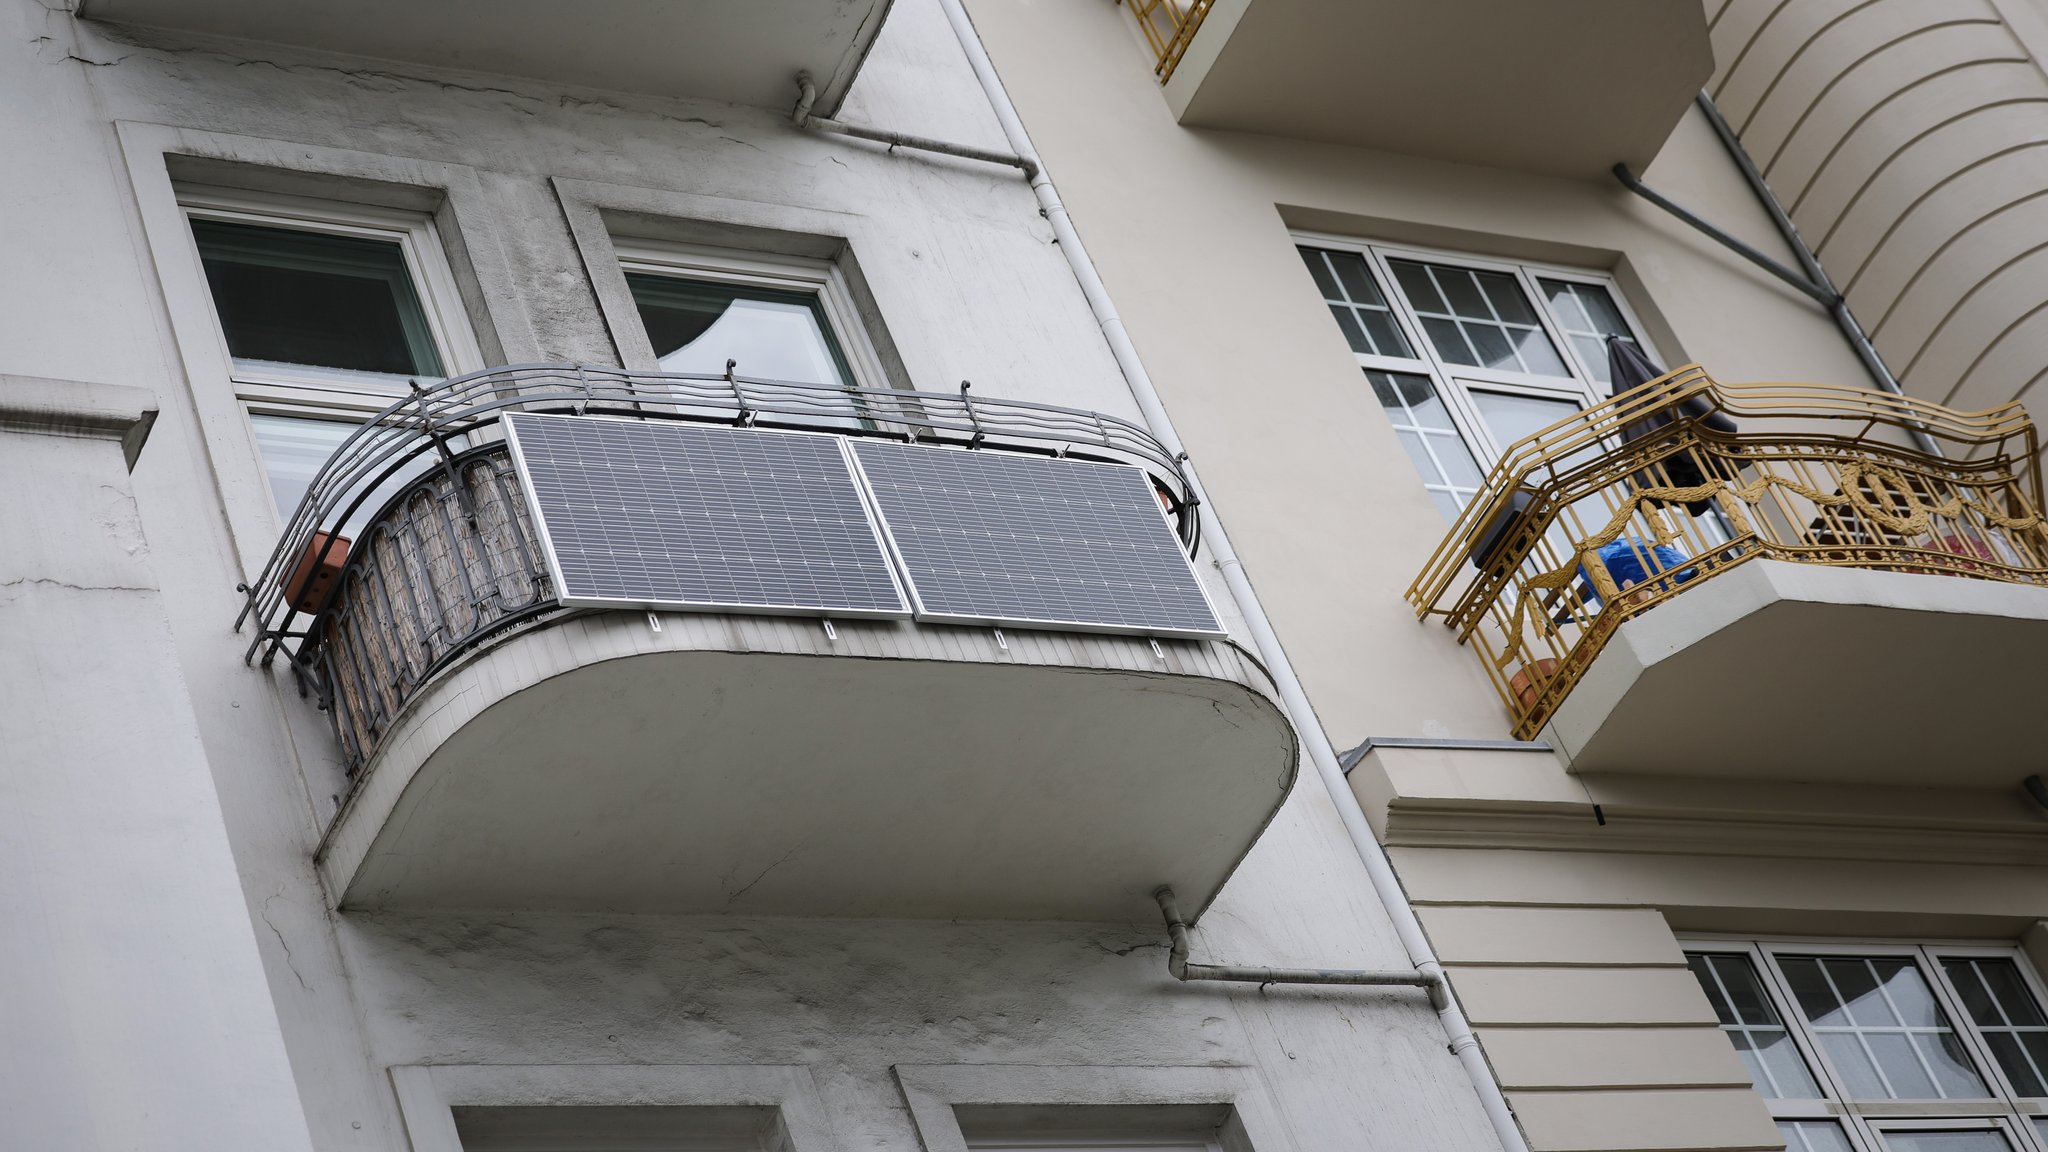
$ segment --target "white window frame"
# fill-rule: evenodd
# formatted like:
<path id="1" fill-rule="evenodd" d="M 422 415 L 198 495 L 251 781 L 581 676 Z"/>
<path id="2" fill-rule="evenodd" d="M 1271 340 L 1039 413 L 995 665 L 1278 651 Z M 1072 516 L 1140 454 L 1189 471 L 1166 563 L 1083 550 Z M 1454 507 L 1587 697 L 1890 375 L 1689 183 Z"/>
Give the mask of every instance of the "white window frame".
<path id="1" fill-rule="evenodd" d="M 851 374 L 850 387 L 862 390 L 880 390 L 890 387 L 882 362 L 861 319 L 843 271 L 833 262 L 712 247 L 613 237 L 613 247 L 622 272 L 811 295 L 818 299 L 829 335 L 835 340 Z M 654 354 L 643 325 L 638 329 L 641 342 Z M 639 325 L 637 305 L 633 321 Z"/>
<path id="2" fill-rule="evenodd" d="M 2000 1130 L 2019 1152 L 2048 1152 L 2048 1142 L 2035 1127 L 2034 1117 L 2048 1118 L 2048 1098 L 2018 1097 L 1951 985 L 1941 963 L 1942 959 L 1987 958 L 2011 961 L 2038 1005 L 2048 1013 L 2048 986 L 2025 953 L 2010 943 L 1978 941 L 1947 942 L 1897 939 L 1825 940 L 1694 935 L 1678 941 L 1686 953 L 1745 954 L 1777 1011 L 1792 1042 L 1825 1097 L 1811 1100 L 1763 1098 L 1774 1120 L 1830 1120 L 1839 1122 L 1856 1152 L 1890 1152 L 1881 1135 L 1885 1130 L 1979 1128 Z M 1851 1100 L 1844 1095 L 1840 1077 L 1826 1059 L 1776 961 L 1780 955 L 1910 958 L 1918 967 L 1975 1068 L 1995 1096 L 1966 1100 Z"/>
<path id="3" fill-rule="evenodd" d="M 1580 410 L 1609 398 L 1560 325 L 1538 280 L 1555 279 L 1601 287 L 1612 298 L 1639 346 L 1661 365 L 1664 361 L 1624 293 L 1612 277 L 1596 271 L 1537 263 L 1513 263 L 1452 251 L 1372 242 L 1328 234 L 1298 231 L 1291 234 L 1295 245 L 1356 253 L 1363 256 L 1389 308 L 1393 321 L 1416 356 L 1405 358 L 1353 352 L 1360 368 L 1428 377 L 1483 471 L 1497 462 L 1507 446 L 1492 433 L 1470 395 L 1475 390 L 1574 403 Z M 1570 375 L 1558 377 L 1449 363 L 1440 357 L 1391 269 L 1390 260 L 1406 260 L 1508 274 L 1516 280 Z"/>
<path id="4" fill-rule="evenodd" d="M 208 219 L 297 231 L 397 242 L 400 247 L 444 371 L 450 377 L 482 369 L 482 357 L 464 311 L 455 279 L 433 219 L 425 214 L 296 197 L 181 185 L 176 190 L 196 262 L 197 246 L 188 233 L 191 219 Z M 238 365 L 227 348 L 225 333 L 209 291 L 207 302 L 223 362 L 228 363 L 238 397 L 248 402 L 284 405 L 287 415 L 318 407 L 340 413 L 374 412 L 407 393 L 405 378 L 374 373 L 274 365 Z"/>
<path id="5" fill-rule="evenodd" d="M 174 187 L 187 245 L 196 267 L 201 263 L 191 220 L 216 220 L 282 229 L 398 242 L 444 372 L 450 378 L 483 369 L 483 360 L 433 218 L 425 214 L 306 198 L 181 184 Z M 257 415 L 358 424 L 409 393 L 406 378 L 373 373 L 265 364 L 260 367 L 237 362 L 228 348 L 226 334 L 202 268 L 200 278 L 220 362 L 227 365 L 247 445 L 259 475 L 268 475 L 249 416 Z M 280 528 L 286 514 L 270 508 Z"/>

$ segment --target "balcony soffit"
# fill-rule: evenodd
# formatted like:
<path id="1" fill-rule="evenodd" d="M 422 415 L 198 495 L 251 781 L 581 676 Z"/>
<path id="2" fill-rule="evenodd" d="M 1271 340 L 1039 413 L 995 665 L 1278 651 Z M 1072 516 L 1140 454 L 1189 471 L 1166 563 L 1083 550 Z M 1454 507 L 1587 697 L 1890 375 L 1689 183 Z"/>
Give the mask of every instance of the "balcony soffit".
<path id="1" fill-rule="evenodd" d="M 1329 0 L 1217 0 L 1164 90 L 1181 124 L 1329 142 L 1488 166 L 1584 177 L 1601 177 L 1618 161 L 1640 168 L 1654 157 L 1714 67 L 1704 14 L 1696 0 L 1436 0 L 1426 3 L 1336 3 Z"/>
<path id="2" fill-rule="evenodd" d="M 83 0 L 80 16 L 99 21 L 249 39 L 367 57 L 620 91 L 782 108 L 794 100 L 791 77 L 803 70 L 821 79 L 817 112 L 828 116 L 837 109 L 886 16 L 890 0 L 589 0 L 573 5 L 544 0 L 362 0 L 344 5 L 302 0 Z"/>

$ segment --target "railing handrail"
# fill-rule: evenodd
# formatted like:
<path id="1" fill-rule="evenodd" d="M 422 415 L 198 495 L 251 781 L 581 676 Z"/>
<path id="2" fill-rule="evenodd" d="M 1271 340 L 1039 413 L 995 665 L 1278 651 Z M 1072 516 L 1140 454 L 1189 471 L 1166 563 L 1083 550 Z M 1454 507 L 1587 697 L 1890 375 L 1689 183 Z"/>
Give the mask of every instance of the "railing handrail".
<path id="1" fill-rule="evenodd" d="M 2031 465 L 2039 452 L 2035 427 L 2017 400 L 1980 412 L 1965 412 L 1920 399 L 1855 386 L 1801 383 L 1723 384 L 1712 379 L 1698 364 L 1688 364 L 1652 381 L 1569 416 L 1511 443 L 1488 473 L 1477 497 L 1469 502 L 1406 593 L 1421 615 L 1459 613 L 1442 599 L 1465 571 L 1468 554 L 1482 533 L 1508 512 L 1508 503 L 1519 492 L 1536 491 L 1550 497 L 1542 502 L 1552 508 L 1564 501 L 1570 473 L 1557 471 L 1557 464 L 1583 453 L 1586 470 L 1632 450 L 1649 454 L 1699 418 L 1676 415 L 1688 399 L 1704 400 L 1706 409 L 1741 420 L 1849 421 L 1863 426 L 1849 436 L 1816 432 L 1813 437 L 1894 457 L 1919 458 L 1931 466 L 1962 471 L 1980 470 L 1988 464 L 1982 450 L 1993 449 L 1988 459 L 2018 463 L 2026 474 L 2018 476 L 2035 508 L 2042 508 L 2041 477 Z M 1957 457 L 1932 457 L 1909 445 L 1879 441 L 1869 434 L 1876 428 L 1922 431 L 1959 449 Z M 1630 428 L 1665 414 L 1673 416 L 1671 431 L 1636 441 L 1636 448 L 1614 446 Z M 1510 567 L 1521 557 L 1503 554 L 1501 563 Z M 1734 433 L 1733 440 L 1757 437 L 1754 431 Z"/>
<path id="2" fill-rule="evenodd" d="M 1437 616 L 1480 655 L 1522 738 L 1537 734 L 1623 623 L 1754 559 L 2048 585 L 2048 526 L 2042 519 L 2035 429 L 2017 403 L 1977 414 L 1861 388 L 1792 384 L 1719 385 L 1692 364 L 1529 435 L 1511 445 L 1407 592 L 1420 617 Z"/>
<path id="3" fill-rule="evenodd" d="M 913 390 L 852 388 L 742 376 L 729 370 L 723 374 L 642 372 L 597 365 L 525 364 L 502 366 L 444 380 L 396 400 L 351 432 L 316 474 L 260 573 L 241 588 L 246 598 L 236 629 L 253 618 L 259 625 L 245 656 L 253 660 L 268 640 L 267 661 L 288 636 L 296 610 L 287 600 L 285 583 L 320 531 L 334 534 L 381 483 L 427 453 L 444 453 L 447 439 L 487 430 L 509 412 L 568 412 L 812 431 L 1110 459 L 1143 467 L 1164 486 L 1177 514 L 1192 509 L 1193 494 L 1176 455 L 1135 422 L 1096 412 L 1041 403 L 966 396 Z M 1184 543 L 1192 552 L 1198 545 L 1195 516 L 1179 515 Z"/>

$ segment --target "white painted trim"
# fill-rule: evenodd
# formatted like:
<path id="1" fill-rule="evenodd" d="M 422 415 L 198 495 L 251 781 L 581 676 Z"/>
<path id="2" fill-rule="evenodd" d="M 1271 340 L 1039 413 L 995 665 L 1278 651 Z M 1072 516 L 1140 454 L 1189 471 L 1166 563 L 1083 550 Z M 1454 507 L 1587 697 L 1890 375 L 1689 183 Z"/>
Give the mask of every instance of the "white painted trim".
<path id="1" fill-rule="evenodd" d="M 1233 1066 L 1147 1066 L 896 1065 L 892 1069 L 907 1102 L 925 1152 L 970 1152 L 954 1109 L 962 1105 L 1077 1106 L 1228 1106 L 1229 1115 L 1218 1135 L 1227 1152 L 1299 1152 L 1255 1069 Z"/>
<path id="2" fill-rule="evenodd" d="M 801 1065 L 404 1065 L 389 1069 L 413 1152 L 462 1152 L 451 1109 L 463 1106 L 731 1106 L 776 1108 L 787 1152 L 836 1152 L 839 1146 L 809 1067 Z"/>

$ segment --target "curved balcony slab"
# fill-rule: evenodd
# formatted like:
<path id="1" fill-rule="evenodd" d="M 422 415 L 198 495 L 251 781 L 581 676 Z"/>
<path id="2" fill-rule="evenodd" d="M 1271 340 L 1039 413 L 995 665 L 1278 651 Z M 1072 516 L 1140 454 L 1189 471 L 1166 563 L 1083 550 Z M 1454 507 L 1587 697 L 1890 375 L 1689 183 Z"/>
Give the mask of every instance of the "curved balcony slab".
<path id="1" fill-rule="evenodd" d="M 1567 753 L 1572 771 L 1951 787 L 2010 788 L 2040 767 L 2038 710 L 2044 681 L 2033 673 L 2048 638 L 2048 587 L 1934 575 L 1759 560 L 1743 564 L 1620 625 L 1551 718 L 1544 737 Z"/>
<path id="2" fill-rule="evenodd" d="M 471 653 L 417 691 L 367 762 L 321 847 L 319 867 L 343 906 L 357 908 L 485 908 L 871 916 L 1087 919 L 1143 917 L 1160 883 L 1205 906 L 1277 810 L 1295 776 L 1296 739 L 1256 664 L 1230 643 L 1015 631 L 882 621 L 836 623 L 836 641 L 813 619 L 666 614 L 657 633 L 645 613 L 607 612 L 548 618 Z"/>

